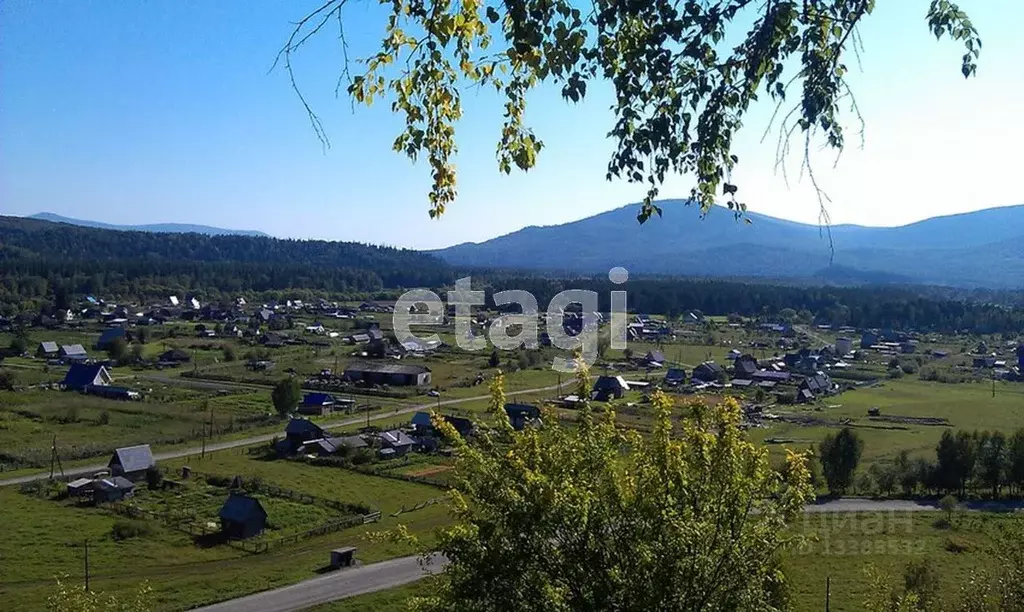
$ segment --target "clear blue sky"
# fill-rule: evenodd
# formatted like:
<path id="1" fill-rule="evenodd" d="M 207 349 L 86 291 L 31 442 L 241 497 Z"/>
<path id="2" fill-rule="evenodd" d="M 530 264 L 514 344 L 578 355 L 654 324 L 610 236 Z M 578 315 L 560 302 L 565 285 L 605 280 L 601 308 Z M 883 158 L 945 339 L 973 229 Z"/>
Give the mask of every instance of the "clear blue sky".
<path id="1" fill-rule="evenodd" d="M 323 151 L 282 71 L 267 72 L 292 23 L 320 1 L 240 0 L 211 1 L 3 0 L 0 4 L 0 213 L 22 215 L 43 211 L 113 223 L 188 222 L 265 231 L 278 236 L 353 240 L 424 248 L 489 238 L 526 226 L 562 223 L 639 200 L 643 187 L 603 180 L 611 144 L 603 137 L 611 125 L 609 88 L 593 85 L 587 103 L 573 108 L 548 89 L 533 96 L 527 118 L 547 144 L 534 172 L 500 176 L 493 161 L 502 110 L 493 94 L 465 94 L 466 118 L 459 124 L 460 199 L 440 222 L 427 219 L 428 171 L 390 150 L 401 123 L 385 105 L 354 109 L 333 94 L 341 56 L 329 34 L 297 58 L 300 83 L 327 126 L 334 147 Z M 929 0 L 885 0 L 862 29 L 867 53 L 851 79 L 867 124 L 865 148 L 849 147 L 833 171 L 831 154 L 818 158 L 818 176 L 832 197 L 832 222 L 896 225 L 940 214 L 1022 203 L 1020 147 L 1024 139 L 1024 38 L 1018 34 L 1024 11 L 1021 0 L 962 0 L 985 41 L 977 78 L 966 81 L 959 74 L 960 48 L 947 40 L 937 44 L 923 22 Z M 765 106 L 750 115 L 738 143 L 740 197 L 758 212 L 816 223 L 818 208 L 807 182 L 795 182 L 798 159 L 792 159 L 789 187 L 774 170 L 775 140 L 759 143 L 771 109 Z M 384 22 L 377 3 L 354 3 L 345 14 L 352 55 L 363 56 L 374 50 Z M 662 192 L 667 197 L 683 197 L 690 191 L 687 177 L 674 177 Z"/>

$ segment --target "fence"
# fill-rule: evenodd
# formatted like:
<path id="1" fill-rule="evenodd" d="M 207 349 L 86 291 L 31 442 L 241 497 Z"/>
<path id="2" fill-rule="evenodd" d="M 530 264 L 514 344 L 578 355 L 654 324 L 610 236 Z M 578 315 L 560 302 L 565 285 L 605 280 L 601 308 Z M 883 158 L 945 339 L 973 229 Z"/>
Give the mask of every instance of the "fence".
<path id="1" fill-rule="evenodd" d="M 448 499 L 445 497 L 438 497 L 427 500 L 407 509 L 404 505 L 396 512 L 390 515 L 392 517 L 397 517 L 404 513 L 414 512 L 435 504 L 443 502 Z"/>
<path id="2" fill-rule="evenodd" d="M 276 547 L 355 526 L 380 521 L 382 513 L 361 505 L 332 500 L 285 488 L 261 483 L 253 483 L 253 490 L 271 496 L 280 497 L 306 504 L 320 504 L 347 515 L 339 519 L 329 521 L 303 532 L 268 540 L 225 540 L 225 544 L 255 555 Z M 168 527 L 197 538 L 208 536 L 221 532 L 218 528 L 212 528 L 198 518 L 194 511 L 176 511 L 160 512 L 149 510 L 124 502 L 96 504 L 96 506 L 127 518 L 159 520 Z M 192 478 L 202 478 L 212 486 L 220 486 L 212 483 L 231 483 L 234 479 L 215 475 L 203 475 L 193 471 Z"/>

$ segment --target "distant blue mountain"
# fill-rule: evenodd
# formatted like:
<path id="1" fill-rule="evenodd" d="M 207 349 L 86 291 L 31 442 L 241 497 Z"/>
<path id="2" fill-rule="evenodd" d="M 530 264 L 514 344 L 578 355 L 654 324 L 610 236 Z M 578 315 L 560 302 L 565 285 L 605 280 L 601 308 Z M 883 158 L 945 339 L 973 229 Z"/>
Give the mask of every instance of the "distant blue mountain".
<path id="1" fill-rule="evenodd" d="M 29 216 L 28 218 L 85 227 L 125 231 L 138 231 L 156 233 L 195 233 L 207 235 L 270 236 L 263 232 L 252 230 L 242 230 L 226 229 L 202 225 L 173 223 L 166 223 L 135 225 L 119 225 L 71 218 L 47 212 L 42 212 Z"/>
<path id="2" fill-rule="evenodd" d="M 664 213 L 639 226 L 635 218 L 639 205 L 631 205 L 558 226 L 530 227 L 482 243 L 465 243 L 432 252 L 457 266 L 600 273 L 620 265 L 635 273 L 717 277 L 856 279 L 961 286 L 1024 287 L 1024 205 L 933 218 L 900 227 L 879 228 L 842 224 L 828 228 L 751 213 L 738 221 L 729 209 L 714 208 L 701 220 L 698 209 L 681 200 L 660 201 Z"/>

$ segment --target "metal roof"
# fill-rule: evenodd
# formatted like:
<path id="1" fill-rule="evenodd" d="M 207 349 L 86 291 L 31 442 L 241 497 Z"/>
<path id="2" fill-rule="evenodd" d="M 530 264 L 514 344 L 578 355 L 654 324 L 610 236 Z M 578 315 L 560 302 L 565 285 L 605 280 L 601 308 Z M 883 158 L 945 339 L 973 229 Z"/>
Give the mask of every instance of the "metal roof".
<path id="1" fill-rule="evenodd" d="M 244 523 L 248 521 L 255 516 L 261 515 L 264 519 L 268 515 L 258 500 L 249 496 L 232 493 L 221 508 L 218 516 L 223 520 Z"/>
<path id="2" fill-rule="evenodd" d="M 149 445 L 146 444 L 116 449 L 109 465 L 119 464 L 125 472 L 136 472 L 148 469 L 156 464 Z"/>

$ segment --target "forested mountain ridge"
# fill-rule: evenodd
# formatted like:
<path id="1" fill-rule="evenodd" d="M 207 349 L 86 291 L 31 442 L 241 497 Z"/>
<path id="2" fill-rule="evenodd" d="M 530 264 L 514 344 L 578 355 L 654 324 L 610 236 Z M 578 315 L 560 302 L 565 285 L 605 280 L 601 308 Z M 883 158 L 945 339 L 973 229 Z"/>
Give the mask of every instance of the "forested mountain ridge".
<path id="1" fill-rule="evenodd" d="M 232 300 L 240 294 L 268 294 L 287 298 L 396 296 L 403 288 L 432 287 L 441 292 L 463 274 L 472 274 L 474 288 L 484 290 L 489 300 L 496 290 L 517 289 L 531 291 L 544 309 L 556 292 L 569 288 L 595 290 L 604 311 L 611 291 L 623 289 L 608 282 L 607 273 L 594 275 L 523 274 L 498 268 L 461 271 L 437 258 L 415 251 L 353 243 L 189 234 L 163 234 L 93 229 L 0 215 L 0 314 L 37 313 L 75 295 L 92 295 L 117 300 L 165 300 L 168 295 L 196 295 L 203 301 Z M 1021 297 L 1007 292 L 984 292 L 903 286 L 822 287 L 820 277 L 800 284 L 747 278 L 736 281 L 633 276 L 627 285 L 628 305 L 633 311 L 678 316 L 692 309 L 719 314 L 733 312 L 747 316 L 775 317 L 784 309 L 809 312 L 816 321 L 841 325 L 947 330 L 1012 331 L 1024 328 L 1024 309 L 1012 307 Z M 832 268 L 843 280 L 861 273 Z M 562 260 L 571 261 L 572 252 L 565 252 Z"/>
<path id="2" fill-rule="evenodd" d="M 405 269 L 412 276 L 436 274 L 448 270 L 448 266 L 437 257 L 412 250 L 350 242 L 281 239 L 261 236 L 209 235 L 194 233 L 161 233 L 88 228 L 15 217 L 0 217 L 0 239 L 5 248 L 17 249 L 21 257 L 76 258 L 104 261 L 124 259 L 207 262 L 247 262 L 283 265 L 294 264 L 364 268 L 393 273 Z"/>
<path id="3" fill-rule="evenodd" d="M 41 212 L 27 217 L 27 218 L 86 227 L 124 231 L 139 231 L 161 233 L 195 233 L 211 235 L 268 236 L 268 234 L 255 230 L 248 230 L 228 229 L 197 224 L 177 223 L 160 223 L 133 225 L 123 225 L 71 218 L 48 212 Z"/>
<path id="4" fill-rule="evenodd" d="M 44 298 L 58 285 L 69 293 L 118 295 L 135 299 L 181 292 L 204 293 L 298 289 L 347 293 L 367 293 L 388 288 L 438 286 L 454 280 L 452 268 L 436 257 L 416 251 L 354 243 L 307 240 L 285 240 L 266 237 L 136 232 L 88 228 L 17 217 L 0 216 L 0 303 L 21 304 Z"/>
<path id="5" fill-rule="evenodd" d="M 635 220 L 637 205 L 630 205 L 563 225 L 527 228 L 480 243 L 466 243 L 433 252 L 456 266 L 496 266 L 526 270 L 560 270 L 581 273 L 607 272 L 612 266 L 624 266 L 633 273 L 706 277 L 825 278 L 838 276 L 830 268 L 837 267 L 842 277 L 872 281 L 890 276 L 889 282 L 975 287 L 1024 287 L 1024 206 L 1011 206 L 929 219 L 900 227 L 871 227 L 839 224 L 828 229 L 748 212 L 749 224 L 735 219 L 729 210 L 715 208 L 703 219 L 683 200 L 660 201 L 665 215 L 640 226 Z"/>

